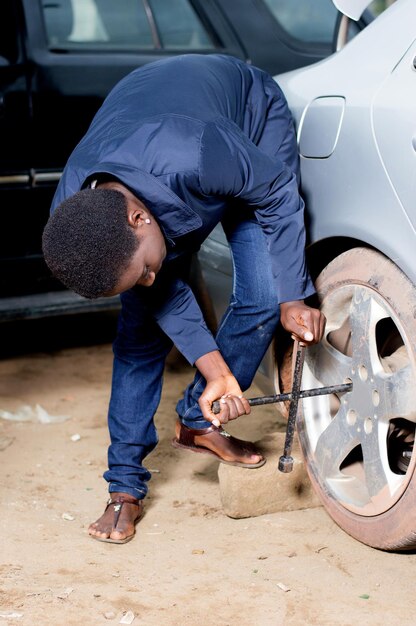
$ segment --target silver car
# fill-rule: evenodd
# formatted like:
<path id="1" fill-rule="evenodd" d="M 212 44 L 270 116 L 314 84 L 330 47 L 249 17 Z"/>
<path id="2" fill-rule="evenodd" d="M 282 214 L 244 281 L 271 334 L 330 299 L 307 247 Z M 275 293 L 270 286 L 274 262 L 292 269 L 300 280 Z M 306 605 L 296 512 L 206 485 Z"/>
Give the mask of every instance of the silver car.
<path id="1" fill-rule="evenodd" d="M 310 478 L 330 516 L 349 534 L 368 545 L 387 550 L 408 550 L 416 547 L 416 491 L 414 442 L 416 418 L 416 4 L 415 0 L 397 0 L 352 40 L 348 37 L 348 27 L 370 4 L 365 0 L 333 0 L 344 15 L 338 33 L 337 52 L 317 64 L 274 77 L 284 90 L 296 122 L 301 163 L 302 192 L 307 207 L 308 256 L 320 303 L 328 321 L 324 341 L 307 350 L 302 385 L 303 389 L 352 382 L 354 387 L 350 393 L 305 399 L 298 423 L 299 437 Z M 203 272 L 219 315 L 229 294 L 229 260 L 224 237 L 217 228 L 200 253 Z M 291 361 L 282 354 L 282 344 L 277 342 L 264 361 L 258 382 L 267 394 L 273 385 L 282 391 L 282 365 Z"/>

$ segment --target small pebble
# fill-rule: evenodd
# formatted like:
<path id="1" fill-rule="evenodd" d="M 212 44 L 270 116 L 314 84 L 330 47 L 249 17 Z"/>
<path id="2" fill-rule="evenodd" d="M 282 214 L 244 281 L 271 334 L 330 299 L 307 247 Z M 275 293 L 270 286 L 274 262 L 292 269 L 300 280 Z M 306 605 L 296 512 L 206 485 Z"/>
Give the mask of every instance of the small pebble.
<path id="1" fill-rule="evenodd" d="M 132 624 L 135 618 L 134 613 L 131 611 L 127 611 L 123 616 L 120 621 L 119 623 L 122 624 Z"/>
<path id="2" fill-rule="evenodd" d="M 57 595 L 57 598 L 62 599 L 67 599 L 69 595 L 73 592 L 73 588 L 66 588 L 63 592 Z"/>

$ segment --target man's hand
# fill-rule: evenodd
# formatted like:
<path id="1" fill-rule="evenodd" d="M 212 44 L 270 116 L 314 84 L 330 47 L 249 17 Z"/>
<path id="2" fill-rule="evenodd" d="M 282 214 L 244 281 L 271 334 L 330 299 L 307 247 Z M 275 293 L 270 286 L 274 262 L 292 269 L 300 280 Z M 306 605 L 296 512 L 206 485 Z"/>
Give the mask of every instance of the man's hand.
<path id="1" fill-rule="evenodd" d="M 251 410 L 249 403 L 243 396 L 240 386 L 223 359 L 218 350 L 207 354 L 199 358 L 195 364 L 198 369 L 207 381 L 206 387 L 199 400 L 199 404 L 203 417 L 217 427 L 244 414 L 249 414 Z M 219 414 L 213 414 L 211 406 L 216 399 L 220 402 L 221 410 Z"/>
<path id="2" fill-rule="evenodd" d="M 297 339 L 303 345 L 309 345 L 317 343 L 322 339 L 324 332 L 326 323 L 326 319 L 322 312 L 318 309 L 310 307 L 304 304 L 303 300 L 283 303 L 280 305 L 281 313 L 281 322 L 286 331 L 290 332 L 293 339 Z"/>

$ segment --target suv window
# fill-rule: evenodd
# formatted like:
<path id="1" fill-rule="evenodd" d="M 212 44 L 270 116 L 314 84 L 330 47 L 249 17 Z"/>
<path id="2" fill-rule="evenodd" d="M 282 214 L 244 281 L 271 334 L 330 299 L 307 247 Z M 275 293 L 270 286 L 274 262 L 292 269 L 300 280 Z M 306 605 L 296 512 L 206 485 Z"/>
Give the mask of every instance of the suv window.
<path id="1" fill-rule="evenodd" d="M 375 15 L 378 15 L 390 6 L 396 1 L 394 0 L 375 0 L 370 4 L 369 8 L 371 12 Z"/>
<path id="2" fill-rule="evenodd" d="M 332 45 L 339 27 L 340 14 L 331 0 L 297 0 L 294 8 L 294 0 L 264 0 L 279 26 L 294 42 L 301 46 L 310 45 Z M 376 17 L 397 0 L 374 0 L 369 5 L 367 12 L 369 16 Z M 357 35 L 361 30 L 355 21 L 350 21 L 348 32 L 348 41 Z"/>
<path id="3" fill-rule="evenodd" d="M 338 13 L 331 0 L 297 0 L 294 8 L 294 0 L 264 0 L 281 28 L 285 30 L 290 36 L 304 43 L 328 44 L 332 44 Z"/>
<path id="4" fill-rule="evenodd" d="M 192 50 L 213 49 L 214 45 L 207 31 L 188 0 L 117 0 L 117 10 L 115 10 L 115 0 L 42 0 L 44 19 L 49 47 L 55 49 L 65 49 L 78 48 L 111 50 L 118 49 L 134 50 L 141 49 Z"/>

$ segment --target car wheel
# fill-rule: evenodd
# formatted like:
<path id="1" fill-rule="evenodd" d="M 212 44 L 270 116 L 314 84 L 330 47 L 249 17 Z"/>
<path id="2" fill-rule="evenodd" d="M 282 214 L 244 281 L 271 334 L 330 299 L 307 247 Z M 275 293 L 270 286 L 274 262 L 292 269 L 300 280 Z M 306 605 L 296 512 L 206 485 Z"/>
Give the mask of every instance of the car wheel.
<path id="1" fill-rule="evenodd" d="M 349 393 L 304 399 L 298 426 L 299 437 L 310 478 L 327 511 L 339 526 L 356 539 L 370 546 L 386 550 L 408 550 L 416 546 L 416 491 L 414 442 L 416 417 L 416 288 L 391 261 L 376 251 L 364 248 L 356 248 L 342 254 L 329 264 L 318 277 L 316 284 L 322 310 L 328 319 L 325 335 L 321 343 L 307 349 L 302 382 L 302 388 L 320 387 L 352 381 L 353 389 Z"/>

